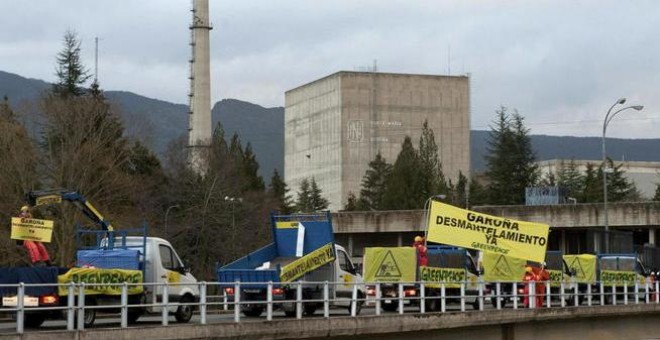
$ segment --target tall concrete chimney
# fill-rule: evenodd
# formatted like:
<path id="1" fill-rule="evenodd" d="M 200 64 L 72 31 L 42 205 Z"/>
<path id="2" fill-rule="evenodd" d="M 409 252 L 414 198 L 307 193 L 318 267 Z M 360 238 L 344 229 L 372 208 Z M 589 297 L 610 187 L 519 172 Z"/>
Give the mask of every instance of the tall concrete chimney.
<path id="1" fill-rule="evenodd" d="M 191 168 L 199 173 L 204 173 L 207 165 L 204 161 L 204 153 L 209 147 L 212 135 L 210 84 L 210 54 L 209 33 L 212 27 L 209 21 L 209 0 L 193 0 L 191 31 L 191 39 L 190 43 L 192 53 L 190 61 L 189 123 L 189 159 Z"/>

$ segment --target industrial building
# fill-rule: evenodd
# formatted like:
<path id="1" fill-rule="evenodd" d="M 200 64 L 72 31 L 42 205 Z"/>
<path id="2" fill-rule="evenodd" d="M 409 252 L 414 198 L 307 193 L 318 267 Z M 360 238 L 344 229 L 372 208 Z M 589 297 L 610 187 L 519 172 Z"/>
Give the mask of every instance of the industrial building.
<path id="1" fill-rule="evenodd" d="M 615 167 L 621 166 L 624 176 L 627 180 L 635 185 L 640 194 L 641 198 L 646 199 L 650 199 L 654 197 L 657 184 L 660 183 L 660 162 L 636 161 L 613 161 Z M 577 171 L 584 174 L 588 164 L 592 164 L 596 169 L 601 165 L 602 161 L 598 160 L 574 160 L 554 159 L 550 160 L 540 161 L 536 163 L 538 166 L 542 176 L 545 177 L 550 173 L 556 174 L 563 168 L 567 168 L 572 161 Z"/>
<path id="2" fill-rule="evenodd" d="M 469 177 L 470 163 L 470 88 L 468 76 L 450 76 L 341 71 L 288 91 L 285 96 L 285 181 L 294 192 L 298 190 L 302 180 L 314 178 L 330 204 L 329 209 L 338 210 L 344 208 L 349 192 L 359 196 L 362 180 L 370 162 L 375 158 L 378 152 L 390 163 L 394 163 L 406 136 L 411 136 L 416 149 L 425 119 L 434 133 L 439 155 L 445 175 L 455 183 L 460 172 Z"/>

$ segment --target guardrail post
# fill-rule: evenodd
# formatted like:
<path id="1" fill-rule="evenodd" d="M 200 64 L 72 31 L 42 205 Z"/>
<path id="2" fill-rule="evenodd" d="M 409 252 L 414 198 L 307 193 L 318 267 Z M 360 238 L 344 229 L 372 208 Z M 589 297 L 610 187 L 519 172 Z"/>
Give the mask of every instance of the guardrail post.
<path id="1" fill-rule="evenodd" d="M 302 291 L 302 281 L 298 281 L 297 283 L 296 296 L 296 318 L 298 319 L 302 319 L 303 310 L 302 305 L 302 300 L 303 296 Z"/>
<path id="2" fill-rule="evenodd" d="M 351 301 L 351 316 L 354 317 L 357 315 L 357 308 L 358 300 L 357 302 L 358 296 L 357 291 L 358 293 L 357 285 L 354 281 L 353 283 Z"/>
<path id="3" fill-rule="evenodd" d="M 163 327 L 168 325 L 169 313 L 168 304 L 169 306 L 169 293 L 168 284 L 166 281 L 164 285 L 163 284 L 162 297 L 162 323 Z"/>
<path id="4" fill-rule="evenodd" d="M 405 296 L 403 287 L 402 283 L 398 283 L 398 294 L 399 298 L 398 302 L 399 308 L 399 314 L 403 314 L 404 312 L 404 298 Z"/>
<path id="5" fill-rule="evenodd" d="M 546 300 L 546 304 L 547 308 L 551 308 L 551 301 L 552 297 L 551 290 L 551 281 L 546 281 L 545 290 Z"/>
<path id="6" fill-rule="evenodd" d="M 223 310 L 226 311 L 229 309 L 228 302 L 228 297 L 227 293 L 224 288 L 223 291 Z"/>
<path id="7" fill-rule="evenodd" d="M 659 291 L 660 285 L 660 283 L 657 278 L 655 282 L 655 290 L 654 288 L 655 296 L 655 300 L 656 304 L 659 303 L 660 303 L 660 289 Z"/>
<path id="8" fill-rule="evenodd" d="M 20 282 L 18 286 L 17 297 L 16 328 L 18 334 L 23 334 L 24 332 L 25 308 L 24 304 L 25 292 L 25 286 L 23 282 Z"/>
<path id="9" fill-rule="evenodd" d="M 241 297 L 240 282 L 236 281 L 234 287 L 234 321 L 238 323 L 239 321 L 240 323 L 240 309 L 241 311 L 240 304 Z"/>
<path id="10" fill-rule="evenodd" d="M 329 318 L 329 282 L 325 280 L 323 290 L 324 310 L 324 316 L 325 318 Z"/>
<path id="11" fill-rule="evenodd" d="M 78 330 L 80 331 L 84 330 L 84 325 L 85 303 L 85 282 L 81 282 L 79 285 L 78 300 L 78 309 L 77 320 Z"/>
<path id="12" fill-rule="evenodd" d="M 560 303 L 562 308 L 565 307 L 566 307 L 565 298 L 565 286 L 563 281 L 561 282 L 560 283 Z"/>
<path id="13" fill-rule="evenodd" d="M 67 299 L 67 330 L 72 332 L 75 328 L 74 320 L 75 312 L 75 299 L 74 282 L 70 282 L 67 288 L 68 292 Z"/>
<path id="14" fill-rule="evenodd" d="M 533 281 L 529 281 L 529 295 L 528 293 L 529 299 L 528 297 L 529 303 L 529 308 L 532 308 L 530 309 L 536 308 L 536 299 L 535 282 Z"/>
<path id="15" fill-rule="evenodd" d="M 496 309 L 499 310 L 501 309 L 501 284 L 500 282 L 496 282 L 496 291 L 495 295 L 496 303 Z"/>
<path id="16" fill-rule="evenodd" d="M 591 284 L 587 284 L 587 304 L 590 308 L 592 305 L 592 289 Z"/>
<path id="17" fill-rule="evenodd" d="M 613 305 L 616 305 L 617 303 L 617 296 L 616 291 L 617 291 L 615 282 L 614 284 L 613 282 L 612 287 L 612 297 Z"/>
<path id="18" fill-rule="evenodd" d="M 634 289 L 635 299 L 635 304 L 639 304 L 639 284 L 636 280 L 635 283 Z"/>
<path id="19" fill-rule="evenodd" d="M 624 305 L 627 305 L 628 303 L 628 288 L 627 284 L 625 284 L 623 285 L 624 295 Z M 637 293 L 635 288 L 635 294 Z"/>
<path id="20" fill-rule="evenodd" d="M 200 323 L 203 324 L 203 325 L 207 323 L 207 283 L 208 282 L 204 281 L 200 283 L 200 289 L 199 287 L 200 295 Z"/>
<path id="21" fill-rule="evenodd" d="M 465 312 L 465 282 L 461 282 L 460 285 L 460 302 L 461 312 Z"/>
<path id="22" fill-rule="evenodd" d="M 482 311 L 483 311 L 484 307 L 484 300 L 483 302 L 484 296 L 484 284 L 482 280 L 480 279 L 478 282 L 478 302 L 479 310 Z"/>
<path id="23" fill-rule="evenodd" d="M 446 289 L 444 281 L 442 284 L 441 282 L 441 312 L 446 312 Z"/>
<path id="24" fill-rule="evenodd" d="M 273 288 L 273 282 L 269 280 L 267 288 L 267 321 L 272 321 L 273 305 L 273 296 L 272 292 Z"/>
<path id="25" fill-rule="evenodd" d="M 518 284 L 519 283 L 516 282 L 512 283 L 512 294 L 513 306 L 513 310 L 518 309 Z"/>
<path id="26" fill-rule="evenodd" d="M 424 314 L 425 312 L 425 286 L 424 282 L 421 282 L 419 292 L 420 290 L 420 313 Z"/>
<path id="27" fill-rule="evenodd" d="M 648 304 L 650 299 L 649 294 L 649 283 L 647 282 L 645 282 L 645 303 Z"/>
<path id="28" fill-rule="evenodd" d="M 121 328 L 127 328 L 128 326 L 128 306 L 127 284 L 125 281 L 122 283 L 121 290 Z"/>
<path id="29" fill-rule="evenodd" d="M 601 306 L 605 304 L 604 294 L 605 295 L 604 289 L 604 285 L 602 281 L 600 283 L 599 281 L 600 293 L 600 304 Z"/>
<path id="30" fill-rule="evenodd" d="M 381 286 L 380 282 L 377 282 L 375 288 L 375 294 L 376 298 L 375 311 L 376 315 L 380 315 L 381 313 Z"/>

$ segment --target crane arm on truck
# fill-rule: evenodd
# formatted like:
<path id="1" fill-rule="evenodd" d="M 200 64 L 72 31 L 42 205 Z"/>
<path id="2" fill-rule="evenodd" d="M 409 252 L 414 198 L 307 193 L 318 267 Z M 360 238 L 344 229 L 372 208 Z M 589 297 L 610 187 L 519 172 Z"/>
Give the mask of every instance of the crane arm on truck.
<path id="1" fill-rule="evenodd" d="M 57 189 L 55 190 L 31 191 L 26 194 L 26 200 L 29 206 L 34 207 L 43 205 L 58 204 L 64 201 L 68 201 L 74 204 L 84 215 L 102 228 L 102 230 L 114 230 L 110 222 L 105 220 L 98 210 L 78 192 Z"/>

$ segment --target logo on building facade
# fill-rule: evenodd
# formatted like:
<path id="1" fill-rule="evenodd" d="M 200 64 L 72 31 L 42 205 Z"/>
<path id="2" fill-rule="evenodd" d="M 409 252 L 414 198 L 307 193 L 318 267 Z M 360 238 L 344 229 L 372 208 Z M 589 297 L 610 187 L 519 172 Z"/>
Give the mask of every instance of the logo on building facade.
<path id="1" fill-rule="evenodd" d="M 364 138 L 363 125 L 364 125 L 362 120 L 352 120 L 348 122 L 348 140 L 351 142 L 362 142 Z"/>

